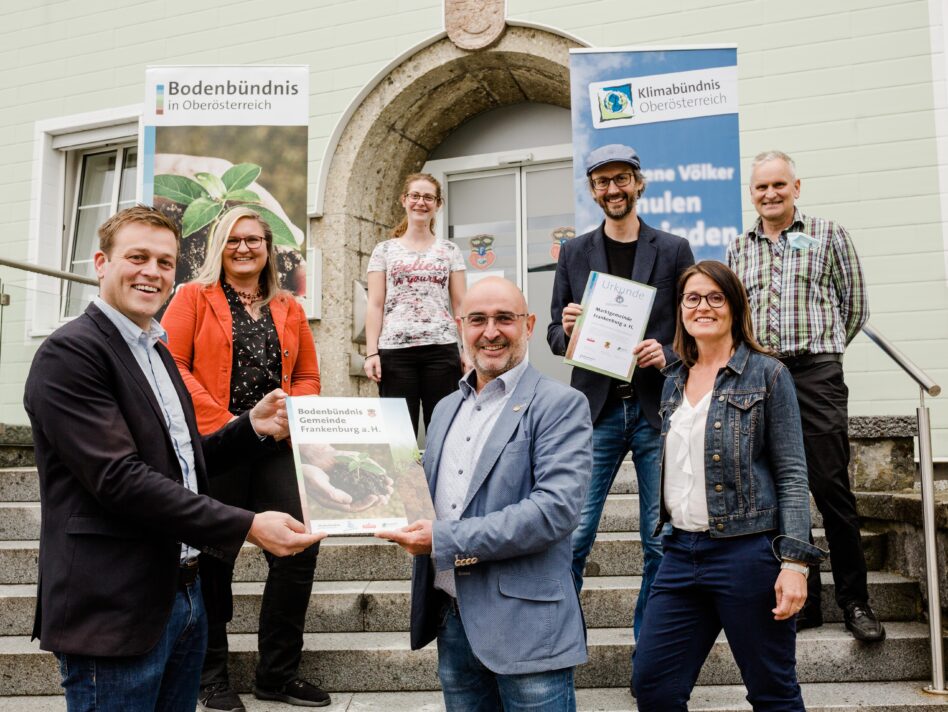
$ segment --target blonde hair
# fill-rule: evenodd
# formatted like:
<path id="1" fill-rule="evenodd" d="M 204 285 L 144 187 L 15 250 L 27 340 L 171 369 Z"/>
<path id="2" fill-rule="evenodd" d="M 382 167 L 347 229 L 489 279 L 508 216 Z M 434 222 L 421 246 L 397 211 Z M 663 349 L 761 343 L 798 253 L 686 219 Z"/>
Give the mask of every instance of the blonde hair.
<path id="1" fill-rule="evenodd" d="M 204 262 L 192 281 L 207 286 L 217 285 L 222 275 L 222 256 L 226 246 L 226 242 L 237 222 L 242 219 L 249 218 L 256 220 L 262 227 L 267 247 L 267 261 L 259 277 L 259 284 L 262 296 L 261 308 L 266 305 L 281 292 L 276 264 L 276 252 L 273 242 L 272 230 L 266 221 L 256 212 L 246 206 L 237 206 L 226 211 L 218 221 L 210 237 Z"/>
<path id="2" fill-rule="evenodd" d="M 423 180 L 429 182 L 435 186 L 436 203 L 439 207 L 443 203 L 442 192 L 442 188 L 438 180 L 428 173 L 414 173 L 407 176 L 404 180 L 400 197 L 406 197 L 413 182 Z M 407 231 L 408 225 L 408 219 L 406 214 L 390 233 L 390 237 L 401 237 Z M 432 234 L 435 234 L 435 217 L 433 213 L 429 227 Z"/>

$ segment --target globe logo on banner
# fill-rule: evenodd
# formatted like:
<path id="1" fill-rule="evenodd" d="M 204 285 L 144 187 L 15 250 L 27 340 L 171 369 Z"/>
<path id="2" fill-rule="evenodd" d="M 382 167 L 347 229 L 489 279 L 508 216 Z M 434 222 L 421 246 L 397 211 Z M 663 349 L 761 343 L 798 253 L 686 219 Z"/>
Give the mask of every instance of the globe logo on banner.
<path id="1" fill-rule="evenodd" d="M 598 92 L 598 99 L 600 114 L 600 120 L 604 122 L 608 121 L 631 118 L 635 116 L 631 84 L 601 87 Z"/>

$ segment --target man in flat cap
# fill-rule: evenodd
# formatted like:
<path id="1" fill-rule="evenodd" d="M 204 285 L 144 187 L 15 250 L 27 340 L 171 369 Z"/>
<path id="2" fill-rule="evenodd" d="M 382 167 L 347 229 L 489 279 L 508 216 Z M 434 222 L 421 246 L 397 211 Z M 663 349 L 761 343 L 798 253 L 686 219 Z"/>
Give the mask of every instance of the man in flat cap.
<path id="1" fill-rule="evenodd" d="M 585 369 L 573 368 L 570 384 L 585 394 L 589 402 L 593 424 L 593 472 L 580 522 L 572 537 L 574 579 L 579 590 L 582 585 L 585 562 L 594 542 L 604 503 L 623 459 L 631 449 L 638 482 L 641 536 L 644 553 L 644 567 L 641 587 L 634 617 L 634 634 L 638 636 L 647 597 L 661 559 L 660 540 L 653 535 L 659 519 L 660 481 L 660 419 L 658 411 L 663 381 L 661 368 L 677 358 L 671 348 L 676 324 L 676 286 L 679 275 L 695 262 L 689 243 L 686 239 L 652 228 L 637 216 L 636 205 L 646 186 L 638 154 L 630 147 L 613 143 L 592 151 L 585 161 L 591 195 L 604 212 L 604 220 L 599 227 L 564 244 L 557 264 L 551 307 L 552 316 L 547 337 L 553 353 L 563 355 L 582 308 L 580 304 L 590 271 L 603 272 L 653 286 L 657 291 L 643 341 L 636 346 L 637 366 L 630 384 Z"/>

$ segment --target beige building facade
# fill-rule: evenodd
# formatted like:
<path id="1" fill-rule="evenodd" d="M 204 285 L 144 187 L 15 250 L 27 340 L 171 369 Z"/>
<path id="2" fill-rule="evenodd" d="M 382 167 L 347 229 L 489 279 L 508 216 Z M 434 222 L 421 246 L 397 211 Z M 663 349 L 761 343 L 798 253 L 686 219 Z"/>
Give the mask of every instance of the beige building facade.
<path id="1" fill-rule="evenodd" d="M 869 282 L 871 323 L 940 383 L 948 382 L 948 121 L 945 1 L 772 3 L 759 0 L 600 1 L 514 0 L 499 4 L 504 22 L 483 30 L 469 21 L 466 33 L 447 35 L 445 2 L 293 1 L 192 4 L 173 0 L 129 4 L 93 0 L 56 2 L 8 3 L 0 10 L 0 162 L 5 168 L 0 256 L 58 269 L 76 267 L 70 233 L 81 208 L 77 186 L 90 157 L 108 154 L 115 186 L 111 205 L 91 206 L 105 212 L 130 199 L 123 180 L 134 181 L 145 66 L 161 64 L 309 64 L 311 75 L 309 238 L 321 276 L 314 326 L 325 394 L 369 395 L 375 388 L 360 376 L 360 287 L 371 250 L 399 217 L 398 193 L 402 175 L 425 168 L 436 171 L 448 184 L 443 236 L 465 219 L 451 205 L 480 179 L 497 186 L 510 175 L 511 191 L 471 193 L 486 216 L 508 199 L 512 275 L 523 282 L 534 311 L 547 313 L 549 293 L 530 276 L 531 224 L 530 187 L 568 166 L 572 156 L 568 134 L 569 48 L 732 43 L 738 46 L 742 168 L 745 188 L 748 162 L 760 150 L 778 148 L 794 155 L 803 184 L 801 209 L 838 220 L 851 231 Z M 66 318 L 62 282 L 0 266 L 0 280 L 10 302 L 0 310 L 0 423 L 23 423 L 22 385 L 36 346 Z M 861 334 L 846 355 L 852 414 L 914 414 L 919 389 Z M 936 457 L 948 460 L 948 399 L 931 400 Z M 449 3 L 447 19 L 480 18 L 469 10 L 480 3 Z M 755 217 L 745 194 L 745 227 Z M 495 30 L 499 36 L 474 50 L 484 37 Z M 542 340 L 531 345 L 531 359 L 544 345 Z"/>

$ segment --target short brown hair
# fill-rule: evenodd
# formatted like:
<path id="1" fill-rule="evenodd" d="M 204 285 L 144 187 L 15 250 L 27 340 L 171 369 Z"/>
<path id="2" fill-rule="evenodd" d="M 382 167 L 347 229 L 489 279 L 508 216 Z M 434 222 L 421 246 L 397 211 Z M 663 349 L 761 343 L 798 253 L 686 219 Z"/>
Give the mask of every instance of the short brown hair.
<path id="1" fill-rule="evenodd" d="M 715 260 L 704 260 L 686 269 L 679 278 L 677 286 L 677 304 L 676 331 L 673 347 L 686 367 L 691 368 L 697 362 L 698 354 L 696 340 L 687 331 L 684 326 L 681 307 L 681 302 L 686 283 L 692 276 L 702 275 L 710 279 L 718 286 L 725 297 L 731 312 L 732 323 L 731 332 L 734 348 L 744 342 L 751 350 L 763 353 L 769 353 L 758 344 L 754 334 L 746 289 L 736 274 L 726 265 Z"/>
<path id="2" fill-rule="evenodd" d="M 154 207 L 139 204 L 120 211 L 113 215 L 98 228 L 99 242 L 99 249 L 110 257 L 115 235 L 123 226 L 133 223 L 142 223 L 171 231 L 175 237 L 176 247 L 180 244 L 180 233 L 178 225 L 163 213 Z"/>

